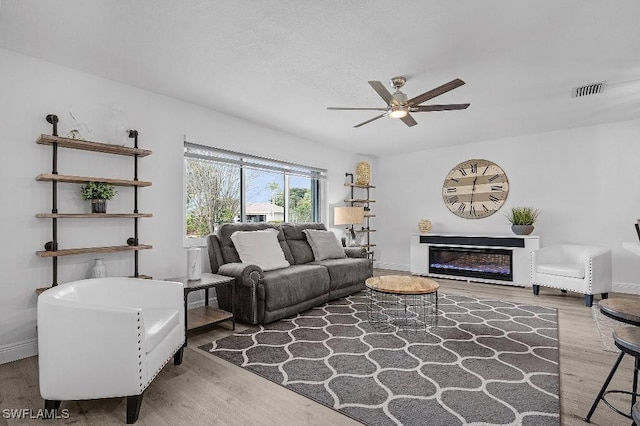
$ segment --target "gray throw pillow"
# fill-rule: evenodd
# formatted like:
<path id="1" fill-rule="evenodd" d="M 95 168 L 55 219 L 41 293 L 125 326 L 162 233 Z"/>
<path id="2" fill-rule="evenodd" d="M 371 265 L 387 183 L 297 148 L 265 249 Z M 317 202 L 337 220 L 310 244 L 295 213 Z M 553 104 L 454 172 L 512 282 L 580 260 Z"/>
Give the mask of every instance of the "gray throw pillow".
<path id="1" fill-rule="evenodd" d="M 334 233 L 330 231 L 311 229 L 305 229 L 304 232 L 313 252 L 315 261 L 330 259 L 345 258 L 346 256 L 343 248 Z"/>

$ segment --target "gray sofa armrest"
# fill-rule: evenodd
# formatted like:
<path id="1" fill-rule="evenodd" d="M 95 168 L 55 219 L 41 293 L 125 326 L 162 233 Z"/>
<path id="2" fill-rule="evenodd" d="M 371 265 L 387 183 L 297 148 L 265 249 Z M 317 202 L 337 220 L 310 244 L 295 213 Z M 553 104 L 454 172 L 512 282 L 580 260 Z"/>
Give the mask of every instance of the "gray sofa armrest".
<path id="1" fill-rule="evenodd" d="M 220 266 L 218 270 L 218 274 L 234 277 L 237 284 L 243 286 L 252 287 L 256 285 L 263 276 L 263 271 L 259 266 L 247 263 L 227 263 Z"/>
<path id="2" fill-rule="evenodd" d="M 216 288 L 219 308 L 229 311 L 233 305 L 236 318 L 251 324 L 256 324 L 258 317 L 257 291 L 259 283 L 263 277 L 263 271 L 259 266 L 246 263 L 232 263 L 223 264 L 219 267 L 218 274 L 230 276 L 236 278 L 235 299 L 232 299 L 232 292 L 228 291 L 226 286 Z"/>
<path id="3" fill-rule="evenodd" d="M 348 258 L 366 258 L 367 256 L 367 250 L 363 247 L 344 247 L 344 249 L 345 253 Z"/>

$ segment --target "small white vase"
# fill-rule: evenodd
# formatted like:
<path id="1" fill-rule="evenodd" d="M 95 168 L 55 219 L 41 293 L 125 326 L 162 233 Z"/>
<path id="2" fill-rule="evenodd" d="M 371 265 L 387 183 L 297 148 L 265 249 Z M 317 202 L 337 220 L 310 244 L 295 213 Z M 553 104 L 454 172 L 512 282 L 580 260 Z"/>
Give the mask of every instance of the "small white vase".
<path id="1" fill-rule="evenodd" d="M 107 276 L 107 273 L 106 266 L 104 263 L 103 258 L 96 258 L 92 267 L 91 268 L 90 273 L 90 277 L 93 278 L 102 278 Z"/>
<path id="2" fill-rule="evenodd" d="M 202 270 L 201 261 L 201 249 L 196 247 L 191 247 L 187 249 L 187 280 L 201 280 L 201 268 Z"/>

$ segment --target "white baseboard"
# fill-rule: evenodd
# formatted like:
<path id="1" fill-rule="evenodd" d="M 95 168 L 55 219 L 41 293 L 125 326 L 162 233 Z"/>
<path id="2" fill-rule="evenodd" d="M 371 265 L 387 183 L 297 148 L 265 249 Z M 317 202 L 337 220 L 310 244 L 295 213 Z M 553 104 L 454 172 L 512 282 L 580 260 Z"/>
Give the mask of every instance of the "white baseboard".
<path id="1" fill-rule="evenodd" d="M 3 364 L 22 359 L 34 356 L 38 354 L 38 343 L 36 338 L 6 345 L 0 347 L 0 364 Z"/>
<path id="2" fill-rule="evenodd" d="M 640 295 L 640 285 L 630 283 L 626 283 L 614 282 L 612 285 L 612 291 L 617 293 L 621 293 L 630 294 Z"/>
<path id="3" fill-rule="evenodd" d="M 640 285 L 631 283 L 614 282 L 612 285 L 612 292 L 618 293 L 640 295 Z M 410 265 L 406 264 L 402 264 L 381 262 L 374 262 L 374 268 L 379 269 L 383 269 L 399 271 L 410 272 Z M 505 284 L 502 282 L 495 282 L 498 284 Z M 456 277 L 449 277 L 452 279 L 456 279 Z M 525 287 L 530 287 L 530 285 L 525 285 Z M 477 281 L 472 279 L 471 279 L 471 281 Z"/>
<path id="4" fill-rule="evenodd" d="M 409 272 L 410 270 L 410 265 L 406 264 L 387 263 L 383 262 L 375 262 L 374 260 L 374 268 L 381 269 L 385 269 L 399 271 Z"/>

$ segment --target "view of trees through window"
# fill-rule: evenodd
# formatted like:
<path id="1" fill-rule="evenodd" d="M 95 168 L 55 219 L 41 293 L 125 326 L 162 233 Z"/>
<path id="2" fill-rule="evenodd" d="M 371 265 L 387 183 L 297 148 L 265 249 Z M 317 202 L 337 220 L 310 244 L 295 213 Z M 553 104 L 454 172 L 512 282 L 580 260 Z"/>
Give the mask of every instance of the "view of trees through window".
<path id="1" fill-rule="evenodd" d="M 203 237 L 214 232 L 214 224 L 233 222 L 240 212 L 241 196 L 240 174 L 241 170 L 239 166 L 196 159 L 187 159 L 186 164 L 186 218 L 187 236 L 194 237 Z"/>
<path id="2" fill-rule="evenodd" d="M 319 178 L 307 176 L 300 176 L 301 172 L 293 173 L 282 167 L 283 171 L 273 166 L 262 168 L 258 161 L 256 166 L 244 166 L 244 161 L 232 160 L 216 161 L 216 158 L 209 159 L 201 153 L 205 150 L 189 151 L 185 143 L 185 207 L 186 233 L 188 238 L 202 238 L 215 231 L 218 224 L 236 222 L 269 222 L 273 223 L 292 222 L 313 222 L 318 220 L 319 205 Z M 310 169 L 309 175 L 316 170 Z"/>

